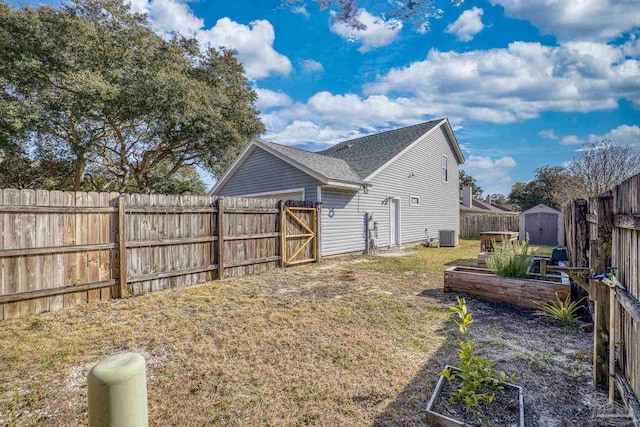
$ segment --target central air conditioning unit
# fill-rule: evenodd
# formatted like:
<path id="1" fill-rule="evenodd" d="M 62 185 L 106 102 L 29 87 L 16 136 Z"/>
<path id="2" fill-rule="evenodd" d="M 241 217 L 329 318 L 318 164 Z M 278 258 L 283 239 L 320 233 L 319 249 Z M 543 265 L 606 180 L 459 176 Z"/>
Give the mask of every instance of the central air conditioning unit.
<path id="1" fill-rule="evenodd" d="M 457 234 L 456 230 L 439 230 L 439 242 L 441 247 L 454 247 L 458 245 Z"/>

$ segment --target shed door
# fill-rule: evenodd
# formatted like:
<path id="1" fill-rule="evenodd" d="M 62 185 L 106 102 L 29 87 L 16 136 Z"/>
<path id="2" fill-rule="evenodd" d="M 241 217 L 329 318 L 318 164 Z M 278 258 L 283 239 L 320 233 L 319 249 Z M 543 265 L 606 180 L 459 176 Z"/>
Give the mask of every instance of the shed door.
<path id="1" fill-rule="evenodd" d="M 558 245 L 557 235 L 558 237 L 558 214 L 550 213 L 531 213 L 525 215 L 525 231 L 529 234 L 530 243 L 544 245 Z"/>

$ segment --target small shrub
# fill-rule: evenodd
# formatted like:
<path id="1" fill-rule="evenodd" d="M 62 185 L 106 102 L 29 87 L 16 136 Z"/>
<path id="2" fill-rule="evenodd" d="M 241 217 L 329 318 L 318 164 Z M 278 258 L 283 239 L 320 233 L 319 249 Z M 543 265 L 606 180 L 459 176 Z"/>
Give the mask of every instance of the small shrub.
<path id="1" fill-rule="evenodd" d="M 577 314 L 580 308 L 580 304 L 583 299 L 576 301 L 571 301 L 569 294 L 563 302 L 556 293 L 555 301 L 544 303 L 540 303 L 536 302 L 536 304 L 539 308 L 538 315 L 550 318 L 562 324 L 571 326 L 576 324 L 578 319 Z"/>
<path id="2" fill-rule="evenodd" d="M 498 246 L 494 240 L 493 245 L 494 251 L 492 257 L 487 259 L 487 265 L 496 275 L 504 277 L 525 278 L 533 262 L 533 258 L 530 249 L 528 239 L 524 243 L 503 241 Z"/>
<path id="3" fill-rule="evenodd" d="M 457 314 L 459 320 L 455 320 L 464 339 L 458 340 L 459 356 L 459 373 L 447 368 L 442 374 L 449 382 L 457 378 L 461 379 L 461 387 L 450 395 L 451 403 L 463 403 L 469 412 L 478 414 L 482 418 L 482 406 L 493 403 L 496 391 L 503 391 L 502 382 L 516 382 L 516 377 L 508 377 L 503 371 L 498 371 L 493 368 L 494 363 L 475 354 L 475 340 L 466 339 L 468 332 L 468 326 L 473 323 L 472 314 L 468 311 L 465 298 L 458 298 L 458 304 L 449 308 Z"/>

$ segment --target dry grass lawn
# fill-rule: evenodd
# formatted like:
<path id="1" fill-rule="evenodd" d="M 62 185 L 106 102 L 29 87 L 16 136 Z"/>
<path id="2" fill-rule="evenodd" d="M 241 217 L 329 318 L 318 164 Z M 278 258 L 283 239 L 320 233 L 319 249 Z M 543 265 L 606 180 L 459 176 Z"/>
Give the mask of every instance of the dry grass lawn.
<path id="1" fill-rule="evenodd" d="M 94 363 L 116 352 L 131 351 L 142 353 L 148 362 L 148 393 L 151 424 L 180 426 L 303 425 L 351 426 L 370 425 L 425 425 L 424 408 L 443 364 L 455 361 L 456 329 L 447 306 L 455 297 L 441 293 L 442 272 L 450 263 L 477 257 L 478 241 L 461 241 L 460 248 L 418 249 L 410 256 L 394 258 L 362 257 L 328 260 L 322 264 L 272 271 L 256 277 L 229 280 L 70 309 L 3 323 L 0 333 L 0 425 L 86 425 L 86 375 Z M 529 391 L 527 409 L 531 425 L 591 425 L 582 421 L 605 397 L 589 387 L 588 334 L 546 325 L 529 313 L 469 298 L 471 309 L 477 312 L 477 338 L 504 370 L 518 372 Z M 572 415 L 568 417 L 557 402 L 561 394 Z M 536 387 L 548 402 L 538 407 Z M 584 398 L 593 400 L 591 407 L 582 403 Z M 574 416 L 582 423 L 571 424 Z"/>

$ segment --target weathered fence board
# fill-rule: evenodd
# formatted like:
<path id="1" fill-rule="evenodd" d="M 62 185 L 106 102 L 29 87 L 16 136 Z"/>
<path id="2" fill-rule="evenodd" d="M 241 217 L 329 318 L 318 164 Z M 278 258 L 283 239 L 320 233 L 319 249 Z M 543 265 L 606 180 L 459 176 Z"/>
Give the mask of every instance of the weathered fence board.
<path id="1" fill-rule="evenodd" d="M 195 196 L 71 192 L 4 189 L 0 194 L 0 320 L 69 307 L 83 303 L 146 293 L 174 287 L 186 286 L 216 279 L 258 273 L 282 264 L 281 240 L 291 265 L 320 259 L 317 232 L 320 206 L 309 202 L 286 201 L 286 206 L 300 211 L 297 218 L 314 233 L 310 243 L 301 247 L 300 242 L 310 239 L 296 236 L 305 228 L 292 219 L 287 219 L 280 209 L 278 200 Z M 290 242 L 282 234 L 282 224 L 287 226 Z"/>
<path id="2" fill-rule="evenodd" d="M 503 215 L 495 216 L 479 214 L 460 214 L 460 237 L 465 238 L 478 238 L 482 232 L 491 231 L 519 231 L 519 215 Z"/>
<path id="3" fill-rule="evenodd" d="M 610 307 L 608 288 L 597 280 L 591 280 L 590 298 L 594 300 L 595 309 L 594 324 L 594 383 L 603 384 L 613 380 L 611 370 L 615 371 L 616 382 L 626 404 L 636 413 L 640 407 L 637 397 L 640 390 L 640 333 L 637 326 L 640 321 L 640 233 L 638 225 L 640 214 L 640 175 L 636 175 L 615 187 L 611 191 L 589 200 L 587 213 L 582 221 L 568 221 L 567 230 L 571 260 L 579 265 L 582 261 L 580 242 L 585 236 L 589 243 L 588 260 L 587 264 L 594 274 L 602 273 L 610 266 L 617 267 L 617 277 L 625 289 L 618 289 L 615 293 L 615 307 Z M 609 325 L 609 311 L 615 308 L 614 322 Z M 610 367 L 607 361 L 609 354 L 613 354 L 615 359 Z M 578 201 L 573 201 L 574 208 Z M 616 351 L 611 351 L 614 344 Z"/>
<path id="4" fill-rule="evenodd" d="M 640 334 L 638 328 L 639 319 L 626 307 L 637 307 L 640 296 L 640 246 L 640 231 L 635 226 L 635 220 L 640 214 L 640 175 L 636 175 L 616 187 L 613 191 L 613 221 L 614 225 L 612 233 L 612 264 L 618 268 L 617 277 L 625 287 L 627 292 L 619 292 L 619 296 L 626 297 L 624 304 L 619 305 L 616 327 L 616 340 L 619 344 L 618 351 L 622 357 L 618 361 L 619 368 L 628 381 L 637 396 L 640 391 L 640 378 L 638 370 L 640 361 Z"/>

